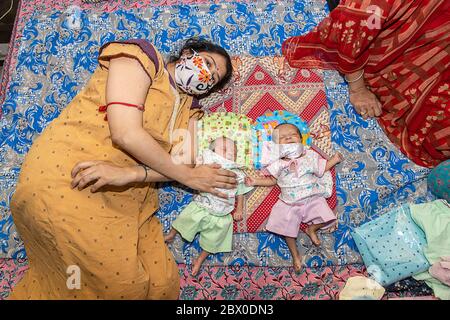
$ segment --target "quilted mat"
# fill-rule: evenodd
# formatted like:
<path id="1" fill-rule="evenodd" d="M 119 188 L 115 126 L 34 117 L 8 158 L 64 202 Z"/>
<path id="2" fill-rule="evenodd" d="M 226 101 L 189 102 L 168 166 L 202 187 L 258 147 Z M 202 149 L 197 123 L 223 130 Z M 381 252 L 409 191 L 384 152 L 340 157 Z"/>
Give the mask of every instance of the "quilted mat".
<path id="1" fill-rule="evenodd" d="M 167 55 L 177 50 L 187 38 L 200 34 L 222 45 L 233 55 L 269 56 L 280 52 L 281 41 L 289 36 L 304 32 L 314 26 L 324 16 L 323 3 L 296 1 L 279 2 L 275 1 L 231 2 L 218 4 L 204 1 L 196 5 L 155 5 L 155 1 L 123 1 L 122 5 L 112 5 L 113 1 L 94 5 L 86 5 L 77 0 L 73 3 L 58 3 L 55 7 L 53 2 L 24 0 L 21 4 L 2 85 L 3 95 L 0 140 L 0 207 L 1 211 L 0 226 L 0 256 L 17 258 L 26 257 L 20 237 L 16 232 L 9 210 L 9 201 L 14 191 L 23 158 L 35 137 L 53 120 L 84 85 L 97 65 L 98 49 L 108 41 L 133 38 L 144 38 L 154 43 L 161 52 Z"/>
<path id="2" fill-rule="evenodd" d="M 235 62 L 236 69 L 243 64 L 250 64 L 263 57 L 271 63 L 260 64 L 261 70 L 246 70 L 235 75 L 241 80 L 234 97 L 230 92 L 227 103 L 221 103 L 220 98 L 204 102 L 209 111 L 229 109 L 249 113 L 259 101 L 269 102 L 300 113 L 301 99 L 309 102 L 315 99 L 310 92 L 324 92 L 328 107 L 311 115 L 311 122 L 316 115 L 329 118 L 328 127 L 316 127 L 318 148 L 326 152 L 331 149 L 340 151 L 346 159 L 336 170 L 336 190 L 339 228 L 332 234 L 321 234 L 323 246 L 314 248 L 304 234 L 300 234 L 298 244 L 306 265 L 312 267 L 351 264 L 361 261 L 350 233 L 350 229 L 373 219 L 397 205 L 411 201 L 422 202 L 430 199 L 425 180 L 428 170 L 417 166 L 407 159 L 391 144 L 375 121 L 366 121 L 357 115 L 348 100 L 347 86 L 339 74 L 332 72 L 319 73 L 313 70 L 288 70 L 279 58 L 281 44 L 287 37 L 305 33 L 326 16 L 325 1 L 300 0 L 215 3 L 211 2 L 191 5 L 155 6 L 155 1 L 121 1 L 117 6 L 111 1 L 95 5 L 85 5 L 76 0 L 66 4 L 61 2 L 22 0 L 2 85 L 2 116 L 0 120 L 0 257 L 24 258 L 26 254 L 9 212 L 9 201 L 14 191 L 22 160 L 33 140 L 52 121 L 83 86 L 95 68 L 98 48 L 107 41 L 132 38 L 146 38 L 153 42 L 164 55 L 176 50 L 187 37 L 200 34 L 224 46 L 232 55 L 243 57 Z M 235 250 L 230 253 L 211 256 L 206 263 L 210 265 L 289 266 L 291 257 L 283 238 L 264 232 L 247 232 L 234 235 Z M 161 209 L 159 214 L 167 231 L 174 217 L 188 204 L 192 196 L 188 191 L 175 185 L 164 185 L 161 191 Z M 178 262 L 190 264 L 198 253 L 198 241 L 189 244 L 177 239 L 171 248 Z M 261 91 L 251 89 L 252 84 L 243 85 L 252 71 L 254 81 L 276 78 L 277 92 L 264 92 L 269 99 L 264 101 Z M 247 220 L 240 230 L 258 230 L 264 223 L 260 217 L 254 225 Z M 267 199 L 262 196 L 254 200 L 254 206 L 259 208 L 258 200 Z M 299 82 L 293 83 L 294 77 L 301 77 Z M 297 89 L 283 91 L 283 86 Z M 324 142 L 331 136 L 331 146 Z M 306 79 L 317 79 L 310 83 Z"/>

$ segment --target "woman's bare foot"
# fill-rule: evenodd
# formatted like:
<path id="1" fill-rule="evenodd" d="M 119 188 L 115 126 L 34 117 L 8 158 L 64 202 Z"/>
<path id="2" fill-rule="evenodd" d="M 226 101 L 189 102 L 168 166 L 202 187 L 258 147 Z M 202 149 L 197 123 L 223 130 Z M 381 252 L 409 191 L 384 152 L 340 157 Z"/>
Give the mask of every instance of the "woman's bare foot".
<path id="1" fill-rule="evenodd" d="M 167 243 L 169 243 L 173 241 L 177 233 L 178 232 L 174 229 L 171 229 L 169 233 L 168 234 L 164 236 L 164 241 Z"/>
<path id="2" fill-rule="evenodd" d="M 319 225 L 309 225 L 305 231 L 305 232 L 310 238 L 312 242 L 315 246 L 320 246 L 321 244 L 321 242 L 316 233 L 319 228 L 317 226 Z"/>

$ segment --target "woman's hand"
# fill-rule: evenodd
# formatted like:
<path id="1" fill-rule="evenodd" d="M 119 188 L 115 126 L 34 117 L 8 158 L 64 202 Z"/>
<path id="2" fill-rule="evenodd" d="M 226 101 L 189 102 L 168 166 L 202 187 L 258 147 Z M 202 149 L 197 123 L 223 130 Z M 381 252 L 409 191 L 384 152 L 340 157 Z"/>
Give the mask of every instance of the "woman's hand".
<path id="1" fill-rule="evenodd" d="M 222 198 L 228 198 L 227 195 L 217 190 L 216 188 L 229 189 L 236 188 L 237 184 L 236 178 L 236 174 L 229 170 L 221 169 L 221 166 L 218 164 L 211 164 L 207 165 L 201 165 L 191 169 L 187 172 L 186 177 L 179 182 L 195 190 L 210 193 Z"/>
<path id="2" fill-rule="evenodd" d="M 72 170 L 71 175 L 73 179 L 71 183 L 71 187 L 80 190 L 93 183 L 94 183 L 91 188 L 91 192 L 95 192 L 100 188 L 107 185 L 112 186 L 123 186 L 136 181 L 137 175 L 136 167 L 121 167 L 105 161 L 84 161 L 76 164 Z"/>
<path id="3" fill-rule="evenodd" d="M 382 105 L 374 94 L 368 89 L 364 86 L 359 88 L 355 90 L 350 89 L 350 102 L 354 107 L 358 114 L 360 114 L 365 120 L 369 117 L 377 117 L 381 115 L 382 111 Z"/>

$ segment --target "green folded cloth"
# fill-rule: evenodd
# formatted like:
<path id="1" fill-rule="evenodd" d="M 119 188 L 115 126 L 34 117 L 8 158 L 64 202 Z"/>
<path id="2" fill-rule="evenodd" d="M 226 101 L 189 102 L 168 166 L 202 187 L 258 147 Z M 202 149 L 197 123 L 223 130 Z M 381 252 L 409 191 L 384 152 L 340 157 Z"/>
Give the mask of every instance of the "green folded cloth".
<path id="1" fill-rule="evenodd" d="M 421 204 L 410 204 L 411 216 L 415 222 L 425 233 L 427 243 L 424 247 L 423 253 L 431 265 L 439 261 L 441 257 L 450 256 L 450 204 L 444 200 L 437 200 L 432 202 Z M 415 280 L 424 280 L 428 286 L 432 288 L 436 297 L 445 300 L 450 300 L 450 287 L 444 284 L 440 281 L 431 276 L 430 272 L 426 271 L 414 276 Z"/>

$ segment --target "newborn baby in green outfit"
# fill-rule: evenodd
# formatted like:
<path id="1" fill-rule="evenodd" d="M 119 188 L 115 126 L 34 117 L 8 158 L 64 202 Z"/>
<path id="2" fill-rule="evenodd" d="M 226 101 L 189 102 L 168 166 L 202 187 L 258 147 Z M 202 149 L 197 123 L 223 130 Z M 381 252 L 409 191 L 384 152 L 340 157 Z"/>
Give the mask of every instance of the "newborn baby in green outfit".
<path id="1" fill-rule="evenodd" d="M 204 164 L 220 164 L 222 168 L 235 172 L 238 184 L 236 189 L 217 189 L 229 198 L 221 198 L 209 193 L 202 193 L 195 195 L 192 202 L 184 209 L 173 223 L 171 231 L 165 237 L 165 242 L 171 242 L 177 233 L 191 243 L 198 232 L 200 234 L 199 243 L 202 250 L 198 258 L 194 263 L 192 270 L 192 275 L 197 275 L 200 267 L 209 254 L 223 252 L 232 252 L 233 218 L 238 221 L 243 219 L 244 194 L 254 188 L 244 185 L 245 175 L 236 163 L 237 149 L 236 142 L 226 137 L 221 137 L 216 139 L 210 144 L 210 148 L 202 153 L 200 162 Z M 237 202 L 237 207 L 233 217 L 231 214 L 235 207 L 236 200 Z"/>

